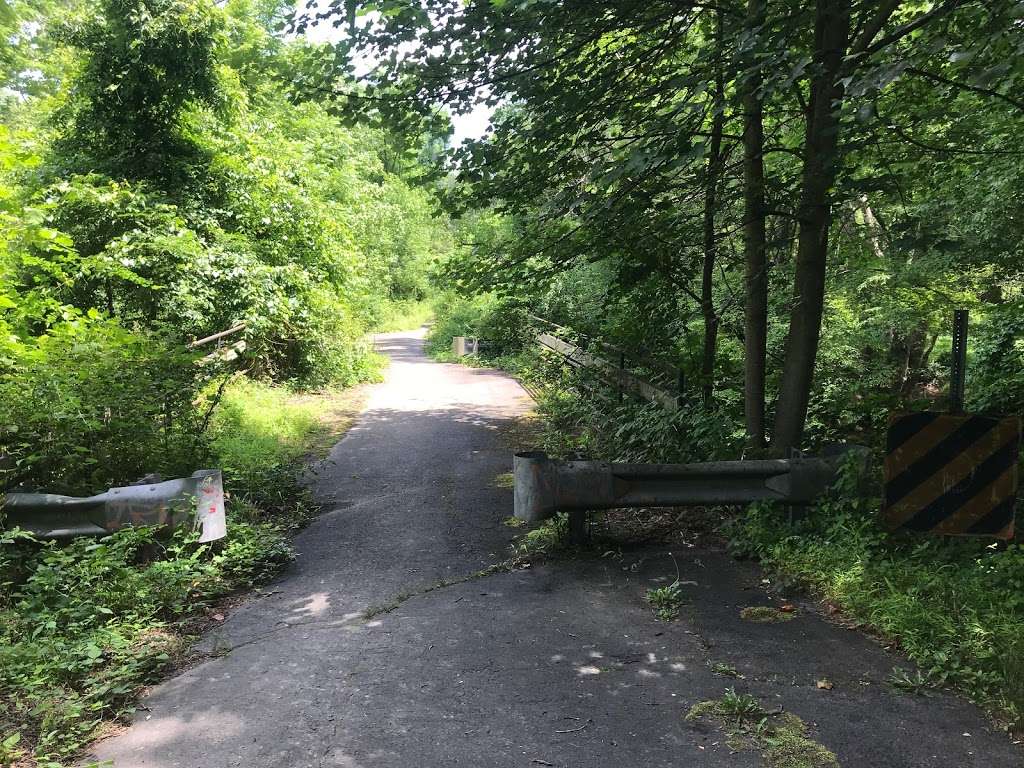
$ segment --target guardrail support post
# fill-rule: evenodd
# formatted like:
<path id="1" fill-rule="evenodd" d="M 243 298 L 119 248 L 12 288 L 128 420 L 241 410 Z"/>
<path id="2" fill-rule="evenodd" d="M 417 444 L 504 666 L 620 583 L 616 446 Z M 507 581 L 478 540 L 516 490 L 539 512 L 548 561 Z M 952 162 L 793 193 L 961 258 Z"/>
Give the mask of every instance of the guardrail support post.
<path id="1" fill-rule="evenodd" d="M 568 513 L 569 537 L 569 542 L 571 546 L 578 547 L 584 546 L 587 542 L 589 538 L 588 532 L 589 512 L 585 510 L 572 510 Z"/>

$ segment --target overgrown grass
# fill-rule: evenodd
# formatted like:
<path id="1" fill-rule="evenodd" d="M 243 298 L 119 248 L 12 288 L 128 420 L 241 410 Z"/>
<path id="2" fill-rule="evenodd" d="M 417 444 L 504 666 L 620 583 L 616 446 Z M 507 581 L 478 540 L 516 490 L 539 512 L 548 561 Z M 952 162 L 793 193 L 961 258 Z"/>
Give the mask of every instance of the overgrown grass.
<path id="1" fill-rule="evenodd" d="M 419 328 L 433 319 L 434 315 L 433 301 L 429 299 L 397 301 L 387 304 L 380 310 L 378 319 L 373 324 L 372 330 L 379 333 L 396 331 L 413 330 Z"/>
<path id="2" fill-rule="evenodd" d="M 200 546 L 192 533 L 126 529 L 100 540 L 79 539 L 67 545 L 40 544 L 17 532 L 0 532 L 0 745 L 0 766 L 16 760 L 48 766 L 66 763 L 109 722 L 128 715 L 140 690 L 182 659 L 187 644 L 186 631 L 221 597 L 272 578 L 294 557 L 286 533 L 312 515 L 313 506 L 298 483 L 298 471 L 309 450 L 349 422 L 322 418 L 357 409 L 359 403 L 343 395 L 295 396 L 285 389 L 242 379 L 227 386 L 209 429 L 209 466 L 223 468 L 228 502 L 228 537 L 222 541 Z"/>
<path id="3" fill-rule="evenodd" d="M 225 484 L 232 496 L 266 512 L 276 513 L 295 501 L 297 492 L 295 476 L 301 461 L 319 427 L 318 412 L 322 409 L 318 400 L 297 397 L 286 389 L 246 379 L 239 379 L 226 389 L 210 427 L 210 447 L 212 459 L 223 472 Z"/>
<path id="4" fill-rule="evenodd" d="M 789 523 L 785 514 L 767 504 L 753 505 L 729 530 L 735 552 L 756 557 L 785 580 L 807 586 L 840 608 L 846 616 L 896 642 L 923 670 L 917 679 L 958 688 L 1018 731 L 1024 724 L 1024 550 L 1017 544 L 1006 546 L 975 540 L 956 540 L 888 535 L 878 523 L 878 500 L 859 498 L 855 480 L 848 472 L 830 497 L 819 502 L 805 518 Z"/>
<path id="5" fill-rule="evenodd" d="M 554 554 L 566 548 L 568 537 L 568 515 L 564 513 L 559 513 L 516 539 L 512 546 L 513 554 L 524 557 L 534 557 Z"/>

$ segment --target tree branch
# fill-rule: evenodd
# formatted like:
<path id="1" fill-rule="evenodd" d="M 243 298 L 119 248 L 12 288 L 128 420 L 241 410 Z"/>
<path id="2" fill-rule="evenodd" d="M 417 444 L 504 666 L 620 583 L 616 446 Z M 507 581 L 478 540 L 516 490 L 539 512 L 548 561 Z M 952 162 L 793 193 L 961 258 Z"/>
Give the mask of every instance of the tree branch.
<path id="1" fill-rule="evenodd" d="M 905 72 L 916 75 L 926 80 L 951 86 L 956 88 L 1001 100 L 1024 112 L 1024 102 L 992 89 L 950 79 L 943 76 L 914 67 L 908 67 Z"/>

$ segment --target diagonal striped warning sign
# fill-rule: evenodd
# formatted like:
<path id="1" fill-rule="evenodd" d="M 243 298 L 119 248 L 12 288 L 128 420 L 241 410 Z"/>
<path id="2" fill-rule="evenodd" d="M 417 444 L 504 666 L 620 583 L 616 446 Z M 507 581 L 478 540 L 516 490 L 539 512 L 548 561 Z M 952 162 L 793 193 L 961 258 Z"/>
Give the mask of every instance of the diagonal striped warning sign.
<path id="1" fill-rule="evenodd" d="M 945 534 L 990 536 L 1005 539 L 1013 538 L 1021 425 L 1018 417 L 1002 418 L 924 412 L 894 416 L 890 421 L 884 470 L 885 494 L 883 515 L 889 527 Z"/>

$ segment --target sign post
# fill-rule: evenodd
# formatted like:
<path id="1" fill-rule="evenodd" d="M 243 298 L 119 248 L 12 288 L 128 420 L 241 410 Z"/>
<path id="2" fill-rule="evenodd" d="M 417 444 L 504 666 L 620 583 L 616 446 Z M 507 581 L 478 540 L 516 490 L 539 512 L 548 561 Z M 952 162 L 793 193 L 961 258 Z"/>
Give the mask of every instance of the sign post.
<path id="1" fill-rule="evenodd" d="M 964 413 L 964 400 L 966 365 L 968 318 L 968 310 L 959 309 L 954 311 L 950 392 L 950 412 L 955 414 Z"/>

